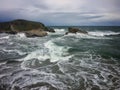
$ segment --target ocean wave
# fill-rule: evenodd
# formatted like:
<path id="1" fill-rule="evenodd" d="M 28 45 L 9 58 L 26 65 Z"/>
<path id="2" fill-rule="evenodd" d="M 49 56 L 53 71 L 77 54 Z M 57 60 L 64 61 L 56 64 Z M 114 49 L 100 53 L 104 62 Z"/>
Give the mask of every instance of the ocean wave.
<path id="1" fill-rule="evenodd" d="M 22 61 L 23 59 L 22 65 L 21 63 L 21 68 L 25 69 L 34 67 L 38 67 L 41 66 L 42 62 L 43 62 L 49 59 L 49 54 L 48 56 L 45 49 L 41 49 L 43 50 L 36 50 L 30 53 L 25 57 L 20 60 Z"/>
<path id="2" fill-rule="evenodd" d="M 93 39 L 112 39 L 107 37 L 96 36 L 88 34 L 77 33 L 75 34 L 70 33 L 67 35 L 65 35 L 65 37 L 68 36 L 72 36 L 78 38 Z"/>
<path id="3" fill-rule="evenodd" d="M 9 39 L 9 36 L 2 36 L 4 37 L 0 37 L 0 39 Z"/>
<path id="4" fill-rule="evenodd" d="M 2 51 L 10 53 L 18 53 L 20 55 L 25 55 L 26 53 L 16 49 L 12 50 L 2 49 Z"/>
<path id="5" fill-rule="evenodd" d="M 46 55 L 44 51 L 40 50 L 35 50 L 37 51 L 34 51 L 27 55 L 24 59 L 25 60 L 35 59 L 34 58 L 41 60 L 44 60 L 49 58 L 48 55 Z"/>
<path id="6" fill-rule="evenodd" d="M 59 35 L 64 34 L 65 34 L 66 30 L 65 32 L 65 29 L 59 29 L 55 28 L 54 31 L 55 29 L 55 33 L 52 33 L 48 32 L 48 34 L 56 35 L 57 34 L 61 34 Z"/>
<path id="7" fill-rule="evenodd" d="M 115 35 L 119 35 L 120 33 L 120 32 L 107 31 L 92 31 L 88 32 L 89 35 L 96 36 L 106 36 Z"/>
<path id="8" fill-rule="evenodd" d="M 50 58 L 51 62 L 53 62 L 61 60 L 70 60 L 68 59 L 72 57 L 73 56 L 69 56 L 67 52 L 70 47 L 59 46 L 52 42 L 54 41 L 51 40 L 45 43 L 45 47 L 49 49 Z"/>

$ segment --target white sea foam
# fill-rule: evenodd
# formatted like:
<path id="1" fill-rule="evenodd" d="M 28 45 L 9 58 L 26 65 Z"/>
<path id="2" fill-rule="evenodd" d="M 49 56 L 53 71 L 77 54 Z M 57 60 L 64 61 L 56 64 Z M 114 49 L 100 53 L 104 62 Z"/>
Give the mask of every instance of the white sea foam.
<path id="1" fill-rule="evenodd" d="M 20 54 L 18 55 L 22 55 L 27 54 L 21 51 L 16 49 L 12 50 L 2 49 L 4 51 L 9 53 L 14 52 Z"/>
<path id="2" fill-rule="evenodd" d="M 45 86 L 43 86 L 38 90 L 47 90 L 50 89 Z"/>
<path id="3" fill-rule="evenodd" d="M 25 33 L 17 33 L 16 36 L 21 38 L 25 38 L 26 37 Z"/>
<path id="4" fill-rule="evenodd" d="M 2 36 L 4 37 L 0 37 L 0 39 L 9 39 L 9 36 Z"/>
<path id="5" fill-rule="evenodd" d="M 49 49 L 49 53 L 51 62 L 54 62 L 60 60 L 67 60 L 73 56 L 66 55 L 68 54 L 67 51 L 69 48 L 70 47 L 58 46 L 54 43 L 53 43 L 51 39 L 50 42 L 49 40 L 46 44 L 45 42 L 45 47 Z"/>
<path id="6" fill-rule="evenodd" d="M 0 62 L 0 65 L 6 64 L 6 62 Z"/>
<path id="7" fill-rule="evenodd" d="M 111 39 L 106 37 L 106 38 L 105 37 L 95 36 L 87 34 L 78 33 L 74 34 L 70 33 L 67 35 L 65 36 L 73 36 L 77 38 L 81 38 L 92 39 L 109 39 Z"/>
<path id="8" fill-rule="evenodd" d="M 31 67 L 36 65 L 36 63 L 39 64 L 43 63 L 41 62 L 44 61 L 50 58 L 48 54 L 44 52 L 45 49 L 41 50 L 36 50 L 30 53 L 24 58 L 20 59 L 23 60 L 22 65 L 21 63 L 21 68 L 26 69 L 28 69 L 31 65 Z M 29 66 L 29 67 L 28 68 L 28 66 Z"/>
<path id="9" fill-rule="evenodd" d="M 112 35 L 116 35 L 120 34 L 120 32 L 107 31 L 92 31 L 88 32 L 89 35 L 98 36 L 107 36 Z"/>
<path id="10" fill-rule="evenodd" d="M 69 55 L 68 55 L 67 51 L 69 48 L 70 47 L 60 46 L 56 45 L 52 40 L 48 41 L 47 41 L 42 48 L 43 49 L 33 51 L 33 52 L 30 53 L 26 56 L 27 57 L 20 59 L 24 61 L 22 62 L 21 66 L 23 69 L 27 69 L 30 68 L 26 66 L 35 66 L 35 64 L 37 61 L 39 65 L 40 64 L 44 61 L 48 60 L 49 58 L 50 62 L 55 62 L 61 60 L 69 60 L 69 58 L 73 57 Z M 56 40 L 55 38 L 54 40 Z"/>
<path id="11" fill-rule="evenodd" d="M 27 55 L 24 59 L 25 60 L 36 59 L 40 60 L 44 60 L 49 59 L 49 56 L 44 53 L 40 50 L 35 50 L 37 51 L 34 51 Z"/>
<path id="12" fill-rule="evenodd" d="M 65 29 L 56 29 L 58 28 L 54 29 L 55 31 L 55 33 L 48 33 L 50 34 L 54 34 L 52 35 L 59 34 L 65 34 Z"/>

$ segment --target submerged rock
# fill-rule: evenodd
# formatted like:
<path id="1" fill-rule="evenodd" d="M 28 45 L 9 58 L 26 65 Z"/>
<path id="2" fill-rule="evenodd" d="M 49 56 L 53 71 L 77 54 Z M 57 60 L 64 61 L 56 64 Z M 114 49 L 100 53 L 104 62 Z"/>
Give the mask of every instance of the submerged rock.
<path id="1" fill-rule="evenodd" d="M 17 20 L 10 21 L 8 22 L 4 22 L 0 23 L 0 33 L 7 33 L 12 34 L 21 33 L 21 32 L 26 34 L 26 36 L 31 37 L 35 36 L 33 37 L 37 36 L 38 37 L 46 36 L 47 34 L 47 32 L 48 28 L 43 24 L 39 22 L 36 22 L 24 20 L 19 19 Z"/>
<path id="2" fill-rule="evenodd" d="M 80 30 L 79 28 L 73 27 L 69 27 L 68 29 L 68 33 L 67 31 L 66 34 L 71 33 L 76 33 L 74 34 L 79 33 L 88 34 L 88 32 L 86 31 Z"/>

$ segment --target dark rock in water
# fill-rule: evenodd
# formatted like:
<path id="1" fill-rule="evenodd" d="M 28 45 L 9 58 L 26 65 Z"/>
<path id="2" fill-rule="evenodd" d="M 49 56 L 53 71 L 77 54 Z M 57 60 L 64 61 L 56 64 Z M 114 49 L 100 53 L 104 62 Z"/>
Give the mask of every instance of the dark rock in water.
<path id="1" fill-rule="evenodd" d="M 6 63 L 6 64 L 15 63 L 20 63 L 21 61 L 12 60 L 8 60 Z"/>
<path id="2" fill-rule="evenodd" d="M 70 27 L 69 29 L 68 27 L 68 32 L 71 33 L 75 33 L 79 32 L 79 28 L 74 28 Z"/>
<path id="3" fill-rule="evenodd" d="M 65 35 L 66 35 L 70 32 L 66 32 Z"/>
<path id="4" fill-rule="evenodd" d="M 48 28 L 46 31 L 50 32 L 55 33 L 55 30 L 52 28 Z"/>
<path id="5" fill-rule="evenodd" d="M 45 25 L 39 22 L 36 22 L 24 20 L 19 19 L 17 20 L 6 22 L 0 23 L 0 33 L 7 33 L 11 34 L 22 33 L 20 32 L 25 33 L 27 33 L 25 34 L 29 37 L 37 36 L 38 37 L 46 36 L 47 34 L 47 32 L 46 32 L 48 29 Z"/>
<path id="6" fill-rule="evenodd" d="M 78 29 L 80 28 L 73 27 L 69 27 L 68 29 L 68 33 L 67 31 L 66 34 L 71 33 L 76 33 L 74 34 L 79 33 L 88 34 L 88 32 Z"/>
<path id="7" fill-rule="evenodd" d="M 4 33 L 13 34 L 17 34 L 17 32 L 15 31 L 8 31 L 4 32 L 5 31 L 1 32 L 0 33 Z"/>

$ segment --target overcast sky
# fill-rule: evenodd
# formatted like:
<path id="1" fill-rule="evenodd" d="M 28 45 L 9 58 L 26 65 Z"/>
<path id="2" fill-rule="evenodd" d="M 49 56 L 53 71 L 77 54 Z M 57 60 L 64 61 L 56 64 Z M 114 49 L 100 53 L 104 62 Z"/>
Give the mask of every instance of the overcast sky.
<path id="1" fill-rule="evenodd" d="M 0 0 L 0 20 L 1 22 L 16 19 L 24 19 L 38 21 L 43 23 L 46 25 L 120 25 L 120 0 Z"/>

